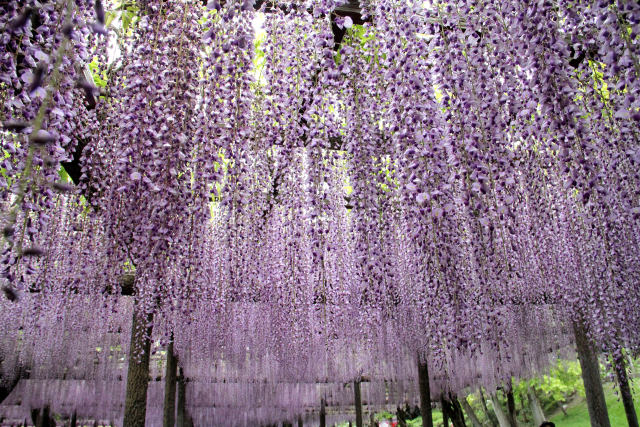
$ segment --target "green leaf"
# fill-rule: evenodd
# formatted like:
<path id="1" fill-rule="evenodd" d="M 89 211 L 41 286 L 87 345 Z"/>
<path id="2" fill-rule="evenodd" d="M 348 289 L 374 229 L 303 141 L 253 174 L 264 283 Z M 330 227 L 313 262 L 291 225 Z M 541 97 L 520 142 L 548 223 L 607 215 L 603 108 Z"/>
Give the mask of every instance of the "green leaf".
<path id="1" fill-rule="evenodd" d="M 66 170 L 63 166 L 60 166 L 60 169 L 58 170 L 58 174 L 60 178 L 61 181 L 65 183 L 69 183 L 71 180 Z"/>

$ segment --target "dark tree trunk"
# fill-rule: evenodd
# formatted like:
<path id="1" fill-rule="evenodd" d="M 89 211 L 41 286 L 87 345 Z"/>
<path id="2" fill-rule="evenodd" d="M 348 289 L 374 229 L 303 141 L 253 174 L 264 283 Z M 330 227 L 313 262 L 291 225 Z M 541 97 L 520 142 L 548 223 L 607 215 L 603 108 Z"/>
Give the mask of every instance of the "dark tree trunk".
<path id="1" fill-rule="evenodd" d="M 424 362 L 418 359 L 418 374 L 419 380 L 420 402 L 420 407 L 422 418 L 422 427 L 433 427 L 432 413 L 430 391 L 429 377 L 427 361 L 426 362 L 426 356 Z"/>
<path id="2" fill-rule="evenodd" d="M 491 427 L 498 427 L 498 422 L 494 413 L 488 409 L 486 402 L 486 398 L 483 391 L 482 387 L 480 387 L 479 391 L 483 410 L 487 419 L 491 425 Z"/>
<path id="3" fill-rule="evenodd" d="M 449 413 L 447 403 L 446 403 L 444 395 L 442 395 L 441 398 L 441 407 L 443 418 L 443 423 L 444 427 L 449 427 Z"/>
<path id="4" fill-rule="evenodd" d="M 530 406 L 535 426 L 538 426 L 544 422 L 546 418 L 544 412 L 537 396 L 533 387 L 528 387 L 527 393 L 529 398 Z"/>
<path id="5" fill-rule="evenodd" d="M 482 427 L 482 425 L 475 413 L 473 409 L 468 402 L 466 398 L 464 398 L 461 403 L 462 407 L 471 421 L 473 427 Z"/>
<path id="6" fill-rule="evenodd" d="M 186 418 L 186 385 L 184 375 L 181 367 L 179 375 L 177 382 L 177 427 L 186 427 L 185 422 Z"/>
<path id="7" fill-rule="evenodd" d="M 32 412 L 32 418 L 36 427 L 55 427 L 55 422 L 52 418 L 50 414 L 50 410 L 49 406 L 46 406 L 42 409 L 38 409 Z"/>
<path id="8" fill-rule="evenodd" d="M 516 414 L 515 401 L 513 393 L 511 380 L 510 379 L 507 386 L 508 388 L 506 392 L 508 415 L 508 419 L 510 427 L 518 427 Z"/>
<path id="9" fill-rule="evenodd" d="M 406 422 L 407 418 L 408 418 L 406 413 L 403 409 L 398 406 L 396 412 L 396 416 L 398 423 L 398 427 L 407 427 Z"/>
<path id="10" fill-rule="evenodd" d="M 359 379 L 354 382 L 354 399 L 355 409 L 356 423 L 356 427 L 363 427 L 362 409 L 361 392 L 361 383 Z"/>
<path id="11" fill-rule="evenodd" d="M 584 323 L 576 321 L 573 326 L 577 350 L 582 372 L 582 377 L 584 385 L 589 415 L 592 427 L 611 427 L 610 423 L 600 376 L 599 363 L 595 352 L 587 336 Z"/>
<path id="12" fill-rule="evenodd" d="M 152 325 L 152 314 L 146 315 L 139 312 L 138 308 L 134 305 L 134 310 L 131 332 L 131 339 L 129 353 L 129 362 L 128 369 L 123 427 L 145 427 L 147 393 L 149 378 L 149 368 Z"/>
<path id="13" fill-rule="evenodd" d="M 325 401 L 323 397 L 321 400 L 321 405 L 319 417 L 320 425 L 320 427 L 326 427 L 326 416 Z"/>
<path id="14" fill-rule="evenodd" d="M 509 415 L 505 414 L 501 406 L 500 401 L 498 397 L 496 392 L 491 394 L 491 397 L 494 413 L 498 421 L 499 427 L 510 427 L 508 416 Z"/>
<path id="15" fill-rule="evenodd" d="M 298 416 L 297 425 L 299 427 L 303 427 L 303 420 L 301 415 Z"/>
<path id="16" fill-rule="evenodd" d="M 167 347 L 167 354 L 165 378 L 163 425 L 163 427 L 174 427 L 175 423 L 176 401 L 176 387 L 177 365 L 177 359 L 174 353 L 173 335 Z"/>
<path id="17" fill-rule="evenodd" d="M 619 353 L 619 356 L 613 356 L 614 366 L 619 387 L 629 427 L 639 427 L 638 420 L 629 383 L 625 360 L 623 355 Z"/>
<path id="18" fill-rule="evenodd" d="M 75 411 L 74 411 L 71 417 L 70 423 L 70 427 L 77 427 L 77 415 Z"/>
<path id="19" fill-rule="evenodd" d="M 443 394 L 441 401 L 442 403 L 443 417 L 444 419 L 445 413 L 448 420 L 449 418 L 455 427 L 466 427 L 463 410 L 456 396 L 450 393 L 448 397 Z M 445 426 L 447 425 L 445 422 Z"/>

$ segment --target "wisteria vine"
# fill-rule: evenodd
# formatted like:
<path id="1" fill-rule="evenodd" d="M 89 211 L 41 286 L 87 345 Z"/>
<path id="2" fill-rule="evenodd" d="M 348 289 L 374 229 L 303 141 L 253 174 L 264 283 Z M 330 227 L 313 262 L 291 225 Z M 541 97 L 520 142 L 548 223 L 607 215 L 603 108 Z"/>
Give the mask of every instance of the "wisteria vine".
<path id="1" fill-rule="evenodd" d="M 640 5 L 634 1 L 480 1 L 418 2 L 372 0 L 360 2 L 362 24 L 334 11 L 343 1 L 265 2 L 207 2 L 173 1 L 137 2 L 135 20 L 116 36 L 109 3 L 65 0 L 46 2 L 4 2 L 0 7 L 1 193 L 3 233 L 0 315 L 6 326 L 0 338 L 1 383 L 8 384 L 28 370 L 34 387 L 65 390 L 64 379 L 101 381 L 97 394 L 115 396 L 93 415 L 115 420 L 120 416 L 126 359 L 131 312 L 144 310 L 152 321 L 151 338 L 158 346 L 171 337 L 192 394 L 190 413 L 201 425 L 221 417 L 243 426 L 247 407 L 256 423 L 296 418 L 322 399 L 338 407 L 352 398 L 342 384 L 367 377 L 367 401 L 381 405 L 417 392 L 416 359 L 426 360 L 432 368 L 432 396 L 499 385 L 543 372 L 556 355 L 572 343 L 571 325 L 579 320 L 597 347 L 617 357 L 638 350 L 640 293 Z M 51 401 L 25 400 L 24 406 L 51 404 L 63 412 L 65 396 L 87 393 L 77 384 Z M 135 276 L 131 291 L 124 291 L 123 275 Z M 336 45 L 331 25 L 346 32 Z M 118 60 L 108 45 L 119 36 Z"/>

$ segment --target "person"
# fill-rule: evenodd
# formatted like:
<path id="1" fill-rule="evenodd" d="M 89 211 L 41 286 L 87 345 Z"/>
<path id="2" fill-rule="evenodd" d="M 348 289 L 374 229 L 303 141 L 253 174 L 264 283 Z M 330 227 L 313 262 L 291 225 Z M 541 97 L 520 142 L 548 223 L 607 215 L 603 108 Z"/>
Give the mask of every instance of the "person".
<path id="1" fill-rule="evenodd" d="M 549 421 L 545 421 L 538 427 L 556 427 L 555 424 L 555 423 Z"/>

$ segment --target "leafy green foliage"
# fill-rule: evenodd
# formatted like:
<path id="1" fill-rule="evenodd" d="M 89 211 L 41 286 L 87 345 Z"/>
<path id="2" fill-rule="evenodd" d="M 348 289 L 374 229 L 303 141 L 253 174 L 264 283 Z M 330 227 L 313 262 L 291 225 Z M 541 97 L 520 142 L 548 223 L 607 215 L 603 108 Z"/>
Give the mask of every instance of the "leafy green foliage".
<path id="1" fill-rule="evenodd" d="M 387 411 L 384 411 L 376 413 L 375 417 L 374 417 L 376 421 L 387 420 L 391 419 L 395 417 L 395 414 L 393 414 Z"/>
<path id="2" fill-rule="evenodd" d="M 549 375 L 545 375 L 540 379 L 535 379 L 530 381 L 532 386 L 537 390 L 542 392 L 547 398 L 551 398 L 557 401 L 565 400 L 570 396 L 577 392 L 584 397 L 584 387 L 581 376 L 581 369 L 578 361 L 566 361 L 560 360 L 550 371 Z"/>
<path id="3" fill-rule="evenodd" d="M 137 22 L 139 13 L 139 9 L 135 1 L 119 0 L 115 0 L 106 15 L 106 26 L 109 27 L 122 29 L 122 35 L 127 35 L 135 22 Z"/>
<path id="4" fill-rule="evenodd" d="M 432 419 L 434 427 L 442 426 L 444 421 L 442 412 L 439 410 L 432 410 Z M 407 427 L 422 427 L 422 417 L 420 416 L 412 420 L 407 420 Z"/>
<path id="5" fill-rule="evenodd" d="M 98 88 L 105 88 L 107 85 L 107 81 L 108 75 L 107 77 L 106 71 L 99 69 L 99 64 L 97 58 L 98 57 L 94 57 L 92 61 L 88 65 L 93 77 L 94 82 Z"/>
<path id="6" fill-rule="evenodd" d="M 347 45 L 350 48 L 358 50 L 364 59 L 368 62 L 374 61 L 376 64 L 380 64 L 380 58 L 386 59 L 387 53 L 380 54 L 380 46 L 375 43 L 376 36 L 373 28 L 355 24 L 346 32 L 340 48 L 335 57 L 336 64 L 340 64 L 342 60 L 342 51 Z"/>

